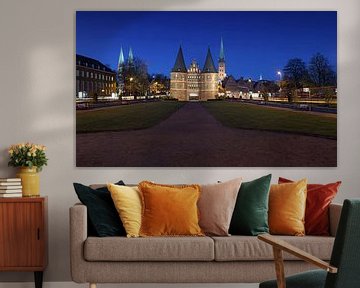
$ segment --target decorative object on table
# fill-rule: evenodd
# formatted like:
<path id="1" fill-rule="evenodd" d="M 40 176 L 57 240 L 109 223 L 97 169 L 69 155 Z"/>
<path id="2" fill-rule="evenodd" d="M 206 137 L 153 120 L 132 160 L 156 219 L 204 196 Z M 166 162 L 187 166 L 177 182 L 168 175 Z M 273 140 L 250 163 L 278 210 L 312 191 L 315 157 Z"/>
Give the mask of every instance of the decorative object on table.
<path id="1" fill-rule="evenodd" d="M 0 178 L 0 198 L 23 197 L 22 196 L 22 190 L 21 179 L 19 178 Z"/>
<path id="2" fill-rule="evenodd" d="M 46 147 L 42 145 L 32 144 L 34 143 L 22 143 L 10 146 L 8 151 L 10 156 L 10 160 L 8 163 L 9 166 L 19 167 L 19 170 L 17 174 L 17 177 L 21 178 L 22 186 L 22 195 L 25 197 L 40 196 L 39 181 L 39 176 L 38 172 L 41 171 L 43 166 L 47 165 L 48 160 L 45 153 Z"/>

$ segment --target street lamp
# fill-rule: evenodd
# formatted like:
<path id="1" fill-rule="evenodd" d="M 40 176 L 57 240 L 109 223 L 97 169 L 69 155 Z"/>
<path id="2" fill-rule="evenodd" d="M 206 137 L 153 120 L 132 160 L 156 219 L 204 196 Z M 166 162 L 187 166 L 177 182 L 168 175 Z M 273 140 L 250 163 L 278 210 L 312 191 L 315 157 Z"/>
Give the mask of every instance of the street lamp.
<path id="1" fill-rule="evenodd" d="M 132 89 L 132 85 L 133 77 L 130 77 L 129 81 L 130 79 L 130 97 L 131 95 Z"/>
<path id="2" fill-rule="evenodd" d="M 281 85 L 282 75 L 281 71 L 277 71 L 277 75 L 279 76 L 279 97 L 281 97 L 281 91 L 282 93 Z"/>

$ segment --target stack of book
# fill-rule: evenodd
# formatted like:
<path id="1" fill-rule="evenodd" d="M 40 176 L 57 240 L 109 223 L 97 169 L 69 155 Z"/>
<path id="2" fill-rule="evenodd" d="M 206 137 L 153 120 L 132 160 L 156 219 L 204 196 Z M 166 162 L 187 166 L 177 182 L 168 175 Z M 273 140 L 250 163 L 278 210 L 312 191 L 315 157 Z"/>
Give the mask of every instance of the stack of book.
<path id="1" fill-rule="evenodd" d="M 0 178 L 0 198 L 11 197 L 22 197 L 22 190 L 21 179 L 19 178 Z"/>

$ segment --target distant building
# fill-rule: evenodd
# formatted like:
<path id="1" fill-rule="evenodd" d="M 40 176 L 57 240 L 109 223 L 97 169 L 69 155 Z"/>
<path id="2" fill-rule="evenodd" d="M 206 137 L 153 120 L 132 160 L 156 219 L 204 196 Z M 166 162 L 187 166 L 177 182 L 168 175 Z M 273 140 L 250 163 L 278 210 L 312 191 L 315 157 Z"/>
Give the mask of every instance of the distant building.
<path id="1" fill-rule="evenodd" d="M 223 86 L 225 90 L 225 96 L 230 97 L 238 98 L 239 96 L 239 92 L 240 92 L 238 83 L 232 75 L 229 76 L 223 79 Z"/>
<path id="2" fill-rule="evenodd" d="M 76 97 L 81 98 L 89 97 L 93 97 L 95 94 L 99 96 L 114 96 L 116 92 L 116 73 L 98 60 L 81 55 L 76 54 Z"/>
<path id="3" fill-rule="evenodd" d="M 252 81 L 249 77 L 249 79 L 240 78 L 238 81 L 231 75 L 226 77 L 222 83 L 223 88 L 225 92 L 225 96 L 233 98 L 252 99 L 262 98 L 262 96 L 265 92 L 269 96 L 273 96 L 279 92 L 279 86 L 273 81 L 266 80 Z"/>
<path id="4" fill-rule="evenodd" d="M 218 83 L 219 79 L 218 72 L 215 67 L 211 53 L 210 48 L 208 48 L 206 59 L 202 70 L 201 71 L 198 64 L 194 59 L 187 70 L 182 50 L 180 46 L 174 66 L 170 74 L 170 95 L 175 98 L 181 101 L 199 100 L 204 101 L 217 98 L 218 92 Z"/>

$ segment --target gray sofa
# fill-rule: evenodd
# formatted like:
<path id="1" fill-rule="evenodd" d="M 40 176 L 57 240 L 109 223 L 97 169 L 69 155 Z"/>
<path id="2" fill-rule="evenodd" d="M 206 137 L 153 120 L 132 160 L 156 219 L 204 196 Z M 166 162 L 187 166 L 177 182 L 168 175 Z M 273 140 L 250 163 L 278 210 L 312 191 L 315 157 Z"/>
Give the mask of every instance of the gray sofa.
<path id="1" fill-rule="evenodd" d="M 70 208 L 70 231 L 71 273 L 73 281 L 80 283 L 90 283 L 90 287 L 96 287 L 96 283 L 251 283 L 255 283 L 274 278 L 275 273 L 272 250 L 271 246 L 251 236 L 207 237 L 163 237 L 141 238 L 111 237 L 87 237 L 87 207 L 81 204 L 77 204 Z M 342 206 L 337 204 L 331 204 L 330 209 L 331 237 L 306 236 L 302 237 L 286 236 L 279 236 L 284 240 L 326 261 L 330 259 L 333 243 Z M 297 260 L 290 255 L 284 254 L 286 274 L 291 274 L 314 268 L 309 264 Z"/>

